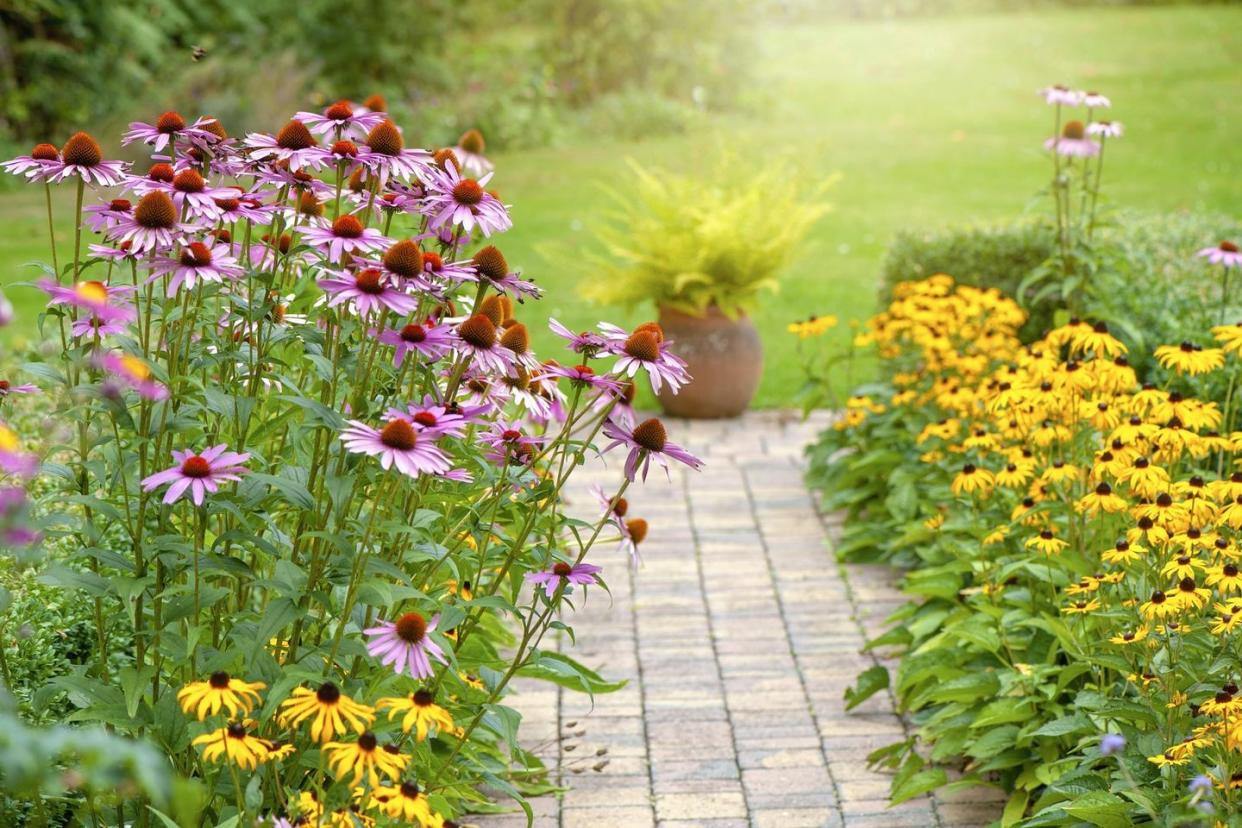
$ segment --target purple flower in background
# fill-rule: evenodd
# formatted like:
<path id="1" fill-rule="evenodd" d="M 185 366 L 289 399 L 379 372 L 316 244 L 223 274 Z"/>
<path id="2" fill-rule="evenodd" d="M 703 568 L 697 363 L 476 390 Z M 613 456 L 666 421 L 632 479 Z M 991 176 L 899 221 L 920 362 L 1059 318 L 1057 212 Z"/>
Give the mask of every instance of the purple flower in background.
<path id="1" fill-rule="evenodd" d="M 433 670 L 428 655 L 443 664 L 448 663 L 443 651 L 428 635 L 437 628 L 439 616 L 434 616 L 428 621 L 418 612 L 402 614 L 396 621 L 379 621 L 376 626 L 363 630 L 370 638 L 366 645 L 369 654 L 380 659 L 382 664 L 392 667 L 397 675 L 405 673 L 416 679 L 432 678 Z"/>
<path id="2" fill-rule="evenodd" d="M 444 226 L 460 227 L 469 234 L 477 226 L 486 237 L 510 229 L 512 224 L 505 205 L 485 188 L 491 177 L 490 173 L 477 180 L 470 178 L 463 178 L 455 165 L 450 163 L 443 168 L 431 167 L 425 179 L 428 194 L 421 211 L 429 217 L 429 228 L 434 230 Z"/>
<path id="3" fill-rule="evenodd" d="M 166 387 L 153 379 L 150 367 L 137 357 L 122 353 L 110 352 L 96 358 L 96 365 L 109 375 L 104 387 L 105 394 L 118 393 L 117 380 L 123 386 L 134 389 L 142 397 L 153 400 L 163 400 L 168 394 Z"/>
<path id="4" fill-rule="evenodd" d="M 13 385 L 7 380 L 0 378 L 0 400 L 11 394 L 36 394 L 41 392 L 37 386 L 29 384 L 17 385 Z"/>
<path id="5" fill-rule="evenodd" d="M 133 308 L 127 303 L 115 304 L 114 300 L 135 290 L 134 286 L 124 285 L 110 285 L 97 281 L 82 281 L 71 287 L 64 287 L 49 279 L 39 281 L 39 286 L 51 297 L 47 303 L 48 307 L 64 304 L 86 309 L 96 316 L 109 321 L 128 321 L 134 318 Z"/>
<path id="6" fill-rule="evenodd" d="M 122 136 L 122 145 L 127 146 L 132 143 L 140 141 L 152 147 L 155 152 L 163 150 L 166 146 L 175 145 L 176 139 L 182 136 L 188 139 L 192 137 L 206 143 L 218 140 L 218 136 L 201 128 L 216 119 L 208 117 L 201 118 L 193 125 L 188 125 L 182 116 L 173 110 L 162 114 L 154 125 L 141 122 L 130 122 L 128 131 Z"/>
<path id="7" fill-rule="evenodd" d="M 317 141 L 303 122 L 293 118 L 274 136 L 263 133 L 252 133 L 246 137 L 244 143 L 251 158 L 272 162 L 287 161 L 290 172 L 295 173 L 303 168 L 318 169 L 326 163 L 326 155 L 317 146 Z"/>
<path id="8" fill-rule="evenodd" d="M 320 114 L 305 111 L 296 113 L 295 118 L 304 124 L 313 134 L 326 135 L 333 132 L 341 137 L 345 137 L 351 134 L 359 138 L 365 138 L 368 133 L 387 118 L 386 113 L 368 111 L 364 109 L 357 109 L 349 100 L 340 100 L 328 107 Z"/>
<path id="9" fill-rule="evenodd" d="M 640 369 L 646 372 L 654 391 L 658 393 L 666 382 L 673 394 L 690 381 L 685 362 L 669 350 L 670 342 L 664 338 L 662 330 L 654 322 L 641 325 L 628 335 L 623 329 L 601 322 L 600 328 L 608 342 L 608 350 L 619 357 L 614 367 L 616 373 L 633 379 Z"/>
<path id="10" fill-rule="evenodd" d="M 543 585 L 547 596 L 551 598 L 562 584 L 573 584 L 585 586 L 599 583 L 596 574 L 602 571 L 602 567 L 585 563 L 571 564 L 564 562 L 557 562 L 550 569 L 538 572 L 526 573 L 525 580 L 529 583 L 537 585 Z"/>
<path id="11" fill-rule="evenodd" d="M 1242 255 L 1237 244 L 1231 241 L 1223 240 L 1217 246 L 1204 248 L 1198 251 L 1197 255 L 1207 259 L 1210 263 L 1221 265 L 1227 268 L 1237 268 L 1242 267 Z"/>
<path id="12" fill-rule="evenodd" d="M 44 182 L 60 169 L 60 153 L 54 145 L 46 143 L 42 143 L 35 146 L 27 156 L 20 156 L 0 164 L 0 169 L 15 175 L 21 175 L 25 177 L 31 182 Z"/>
<path id="13" fill-rule="evenodd" d="M 165 296 L 174 297 L 183 283 L 187 289 L 193 289 L 198 281 L 221 283 L 227 279 L 239 279 L 244 271 L 230 254 L 230 249 L 223 245 L 209 246 L 201 242 L 194 242 L 183 247 L 177 257 L 164 256 L 157 259 L 150 268 L 151 276 L 147 279 L 148 283 L 169 275 Z"/>
<path id="14" fill-rule="evenodd" d="M 1064 125 L 1061 135 L 1047 139 L 1044 143 L 1044 147 L 1066 157 L 1092 157 L 1098 155 L 1100 150 L 1099 143 L 1086 137 L 1086 127 L 1081 121 L 1071 120 Z"/>
<path id="15" fill-rule="evenodd" d="M 1111 107 L 1111 102 L 1109 98 L 1099 92 L 1093 91 L 1088 91 L 1082 94 L 1082 104 L 1089 109 L 1107 108 Z"/>
<path id="16" fill-rule="evenodd" d="M 567 347 L 574 352 L 588 356 L 593 357 L 608 344 L 608 340 L 602 335 L 587 331 L 575 333 L 554 318 L 549 318 L 548 326 L 551 331 L 568 342 Z"/>
<path id="17" fill-rule="evenodd" d="M 40 173 L 41 177 L 46 173 L 45 180 L 58 183 L 72 176 L 77 176 L 85 182 L 101 186 L 114 186 L 124 181 L 127 163 L 119 161 L 103 161 L 101 148 L 95 139 L 85 132 L 78 132 L 69 138 L 61 150 L 60 161 L 56 163 L 54 171 L 50 164 L 47 170 Z"/>
<path id="18" fill-rule="evenodd" d="M 1100 742 L 1100 754 L 1106 756 L 1121 752 L 1126 746 L 1126 738 L 1120 734 L 1112 733 L 1108 733 L 1103 736 Z"/>
<path id="19" fill-rule="evenodd" d="M 0 292 L 0 327 L 6 326 L 12 322 L 15 316 L 15 312 L 13 306 L 1 290 Z"/>
<path id="20" fill-rule="evenodd" d="M 1123 126 L 1121 122 L 1115 121 L 1097 121 L 1087 125 L 1086 130 L 1087 135 L 1095 136 L 1103 138 L 1117 138 L 1123 136 Z"/>
<path id="21" fill-rule="evenodd" d="M 248 471 L 242 464 L 249 459 L 250 454 L 227 451 L 227 444 L 219 444 L 198 454 L 188 450 L 183 451 L 173 450 L 172 455 L 178 465 L 149 476 L 142 481 L 143 490 L 149 492 L 167 484 L 171 484 L 163 499 L 163 503 L 172 504 L 188 491 L 195 505 L 202 506 L 207 493 L 217 493 L 220 482 L 235 481 Z"/>
<path id="22" fill-rule="evenodd" d="M 617 446 L 625 446 L 630 450 L 625 465 L 626 478 L 634 482 L 639 466 L 645 481 L 650 463 L 653 458 L 668 472 L 670 459 L 676 460 L 696 469 L 702 468 L 703 463 L 684 449 L 668 441 L 665 426 L 657 419 L 651 418 L 629 430 L 609 421 L 603 427 L 603 434 L 614 441 L 604 448 L 605 453 Z"/>
<path id="23" fill-rule="evenodd" d="M 9 474 L 24 478 L 33 476 L 38 469 L 38 459 L 35 455 L 23 452 L 17 434 L 4 423 L 0 421 L 0 472 Z"/>
<path id="24" fill-rule="evenodd" d="M 357 217 L 351 214 L 346 214 L 339 217 L 328 227 L 303 226 L 298 232 L 307 244 L 319 250 L 332 262 L 339 262 L 345 253 L 356 254 L 381 250 L 391 244 L 391 240 L 385 237 L 379 230 L 364 227 Z"/>
<path id="25" fill-rule="evenodd" d="M 359 315 L 366 316 L 376 309 L 386 308 L 398 314 L 412 313 L 417 307 L 418 300 L 391 285 L 381 272 L 375 269 L 365 269 L 353 274 L 342 272 L 335 278 L 318 280 L 317 284 L 328 296 L 328 306 L 333 307 L 348 300 Z"/>
<path id="26" fill-rule="evenodd" d="M 1062 85 L 1054 85 L 1043 89 L 1038 92 L 1048 105 L 1078 106 L 1082 101 L 1084 96 L 1082 92 L 1072 90 Z"/>
<path id="27" fill-rule="evenodd" d="M 394 366 L 400 366 L 407 353 L 412 351 L 429 361 L 438 360 L 453 348 L 456 341 L 456 335 L 450 326 L 440 325 L 410 323 L 398 329 L 388 329 L 378 335 L 379 342 L 395 346 Z"/>
<path id="28" fill-rule="evenodd" d="M 1205 792 L 1206 793 L 1211 792 L 1214 786 L 1213 780 L 1208 776 L 1200 773 L 1189 781 L 1188 788 L 1191 793 Z"/>

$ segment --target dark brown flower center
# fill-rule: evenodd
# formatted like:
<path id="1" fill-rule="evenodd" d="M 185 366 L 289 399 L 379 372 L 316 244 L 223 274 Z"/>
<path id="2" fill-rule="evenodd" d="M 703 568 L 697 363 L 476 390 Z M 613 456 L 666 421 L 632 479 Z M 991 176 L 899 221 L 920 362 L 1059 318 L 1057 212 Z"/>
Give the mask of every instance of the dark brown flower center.
<path id="1" fill-rule="evenodd" d="M 1235 253 L 1239 252 L 1239 248 L 1238 245 L 1231 241 L 1226 240 L 1222 240 L 1219 245 L 1219 249 L 1226 252 Z"/>
<path id="2" fill-rule="evenodd" d="M 315 145 L 316 140 L 305 125 L 300 121 L 293 119 L 288 122 L 278 133 L 276 137 L 276 143 L 281 148 L 289 150 L 305 150 Z"/>
<path id="3" fill-rule="evenodd" d="M 358 153 L 358 147 L 351 141 L 345 140 L 335 141 L 331 148 L 331 153 L 336 156 L 355 157 Z"/>
<path id="4" fill-rule="evenodd" d="M 529 349 L 529 335 L 526 326 L 520 323 L 516 323 L 506 329 L 500 340 L 501 344 L 514 353 L 520 355 L 527 353 Z"/>
<path id="5" fill-rule="evenodd" d="M 31 150 L 30 157 L 35 160 L 46 161 L 52 161 L 59 160 L 59 153 L 57 149 L 54 145 L 47 143 L 39 143 Z"/>
<path id="6" fill-rule="evenodd" d="M 411 423 L 403 418 L 394 418 L 380 432 L 380 441 L 387 447 L 402 451 L 408 451 L 413 450 L 417 442 L 417 435 Z"/>
<path id="7" fill-rule="evenodd" d="M 641 544 L 645 539 L 648 533 L 649 526 L 647 520 L 640 518 L 636 518 L 626 522 L 625 525 L 631 540 L 636 544 Z"/>
<path id="8" fill-rule="evenodd" d="M 391 120 L 384 120 L 370 131 L 366 139 L 367 144 L 372 152 L 388 156 L 398 156 L 404 147 L 404 141 L 397 127 Z"/>
<path id="9" fill-rule="evenodd" d="M 413 343 L 419 343 L 426 340 L 426 330 L 420 325 L 411 323 L 403 327 L 400 333 L 400 337 L 404 342 Z M 427 412 L 422 412 L 414 418 L 418 421 L 418 417 Z M 434 426 L 434 416 L 432 423 Z"/>
<path id="10" fill-rule="evenodd" d="M 370 295 L 383 295 L 386 289 L 382 281 L 382 274 L 377 269 L 364 269 L 356 274 L 355 279 L 355 287 L 361 292 Z"/>
<path id="11" fill-rule="evenodd" d="M 323 704 L 329 705 L 334 704 L 339 701 L 341 694 L 340 689 L 333 682 L 324 682 L 319 687 L 316 693 L 317 700 Z"/>
<path id="12" fill-rule="evenodd" d="M 400 792 L 403 797 L 410 799 L 414 799 L 418 797 L 420 793 L 420 790 L 417 784 L 413 782 L 405 781 L 400 786 Z"/>
<path id="13" fill-rule="evenodd" d="M 243 724 L 239 722 L 232 722 L 227 729 L 227 737 L 234 739 L 244 739 L 246 736 L 246 730 Z"/>
<path id="14" fill-rule="evenodd" d="M 326 118 L 337 121 L 342 121 L 350 119 L 353 115 L 353 108 L 349 101 L 345 100 L 340 100 L 330 106 L 326 109 L 324 114 Z"/>
<path id="15" fill-rule="evenodd" d="M 422 641 L 427 631 L 427 621 L 422 615 L 416 612 L 408 612 L 399 617 L 395 623 L 396 633 L 402 640 L 411 643 L 417 643 Z"/>
<path id="16" fill-rule="evenodd" d="M 655 335 L 650 330 L 643 330 L 632 333 L 624 343 L 624 350 L 627 355 L 644 362 L 653 362 L 657 360 L 660 354 L 659 341 Z"/>
<path id="17" fill-rule="evenodd" d="M 1062 134 L 1065 139 L 1079 140 L 1085 138 L 1085 126 L 1081 121 L 1075 120 L 1070 120 L 1064 126 Z"/>
<path id="18" fill-rule="evenodd" d="M 363 234 L 363 227 L 361 223 L 355 216 L 346 214 L 341 216 L 334 221 L 332 227 L 332 231 L 334 235 L 340 238 L 360 238 Z"/>
<path id="19" fill-rule="evenodd" d="M 463 179 L 454 186 L 452 193 L 455 201 L 460 204 L 468 206 L 473 206 L 478 204 L 483 200 L 484 192 L 482 187 L 474 179 Z"/>
<path id="20" fill-rule="evenodd" d="M 180 255 L 180 262 L 183 266 L 192 267 L 203 267 L 211 265 L 213 258 L 210 248 L 206 245 L 200 242 L 194 242 L 184 247 Z"/>
<path id="21" fill-rule="evenodd" d="M 357 744 L 360 749 L 368 753 L 376 750 L 378 745 L 377 738 L 374 733 L 370 731 L 366 731 L 358 737 Z"/>
<path id="22" fill-rule="evenodd" d="M 653 452 L 662 452 L 667 442 L 667 432 L 662 423 L 657 418 L 651 418 L 638 425 L 633 432 L 633 439 L 641 448 Z"/>
<path id="23" fill-rule="evenodd" d="M 209 683 L 212 688 L 219 689 L 224 689 L 229 686 L 231 679 L 230 675 L 226 672 L 222 671 L 212 672 L 209 678 Z"/>
<path id="24" fill-rule="evenodd" d="M 175 134 L 185 129 L 187 125 L 183 117 L 178 113 L 174 111 L 169 111 L 162 114 L 156 122 L 156 128 L 160 133 L 167 134 Z"/>
<path id="25" fill-rule="evenodd" d="M 202 176 L 196 170 L 188 169 L 176 174 L 173 180 L 173 188 L 180 192 L 191 193 L 202 192 L 205 188 L 205 182 Z"/>
<path id="26" fill-rule="evenodd" d="M 228 137 L 228 133 L 218 119 L 210 116 L 203 116 L 199 129 L 209 133 L 222 141 Z"/>
<path id="27" fill-rule="evenodd" d="M 617 499 L 617 500 L 612 509 L 614 514 L 619 517 L 624 517 L 628 511 L 628 502 L 624 497 Z"/>
<path id="28" fill-rule="evenodd" d="M 489 245 L 479 250 L 471 259 L 479 275 L 493 281 L 503 280 L 509 273 L 508 263 L 496 246 Z"/>
<path id="29" fill-rule="evenodd" d="M 572 567 L 570 564 L 563 562 L 557 562 L 553 567 L 553 574 L 562 578 L 568 577 L 572 572 Z"/>
<path id="30" fill-rule="evenodd" d="M 383 260 L 385 266 L 389 271 L 406 278 L 413 278 L 423 272 L 423 254 L 418 244 L 410 240 L 401 240 L 392 245 L 385 254 Z"/>
<path id="31" fill-rule="evenodd" d="M 126 199 L 118 198 L 110 201 L 108 210 L 115 212 L 129 213 L 132 209 L 132 203 Z"/>
<path id="32" fill-rule="evenodd" d="M 203 478 L 208 477 L 211 473 L 211 466 L 209 462 L 199 455 L 195 455 L 186 459 L 183 463 L 181 468 L 181 472 L 184 476 L 194 478 Z"/>
<path id="33" fill-rule="evenodd" d="M 490 349 L 495 345 L 497 340 L 496 327 L 486 315 L 477 314 L 462 322 L 458 327 L 458 333 L 465 342 L 477 348 L 484 349 Z"/>
<path id="34" fill-rule="evenodd" d="M 421 707 L 426 707 L 434 704 L 434 695 L 431 691 L 424 689 L 418 689 L 413 695 L 413 700 L 415 704 Z"/>
<path id="35" fill-rule="evenodd" d="M 177 218 L 177 210 L 171 199 L 165 192 L 153 191 L 142 197 L 136 206 L 134 212 L 135 221 L 142 227 L 150 229 L 170 229 L 175 226 Z"/>
<path id="36" fill-rule="evenodd" d="M 77 132 L 67 140 L 62 149 L 61 155 L 65 164 L 86 167 L 93 167 L 99 165 L 103 160 L 101 147 L 95 139 L 85 132 Z"/>

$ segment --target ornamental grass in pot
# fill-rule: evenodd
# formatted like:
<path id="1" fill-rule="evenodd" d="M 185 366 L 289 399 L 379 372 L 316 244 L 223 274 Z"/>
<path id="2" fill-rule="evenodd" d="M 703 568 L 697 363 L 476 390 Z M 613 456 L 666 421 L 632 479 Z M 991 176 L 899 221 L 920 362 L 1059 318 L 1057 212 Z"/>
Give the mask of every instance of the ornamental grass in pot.
<path id="1" fill-rule="evenodd" d="M 820 198 L 828 183 L 807 184 L 784 163 L 770 162 L 753 174 L 739 175 L 746 166 L 734 155 L 725 155 L 707 177 L 644 168 L 631 160 L 636 183 L 629 192 L 612 192 L 615 205 L 596 234 L 604 251 L 591 256 L 600 275 L 585 291 L 595 301 L 632 307 L 652 302 L 658 311 L 658 324 L 648 326 L 686 365 L 694 382 L 679 391 L 664 386 L 653 388 L 666 414 L 692 418 L 734 417 L 746 410 L 760 383 L 763 367 L 762 341 L 749 315 L 764 290 L 777 290 L 780 275 L 810 228 L 829 208 Z"/>

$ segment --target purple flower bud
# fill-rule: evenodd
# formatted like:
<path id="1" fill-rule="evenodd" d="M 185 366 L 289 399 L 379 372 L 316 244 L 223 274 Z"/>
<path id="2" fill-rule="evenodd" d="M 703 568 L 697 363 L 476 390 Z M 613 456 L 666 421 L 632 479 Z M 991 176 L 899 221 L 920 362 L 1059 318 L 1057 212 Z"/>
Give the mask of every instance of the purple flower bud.
<path id="1" fill-rule="evenodd" d="M 3 292 L 0 292 L 0 327 L 6 326 L 13 321 L 15 314 L 14 309 L 10 301 L 4 296 Z"/>
<path id="2" fill-rule="evenodd" d="M 1119 734 L 1109 733 L 1102 738 L 1100 744 L 1100 751 L 1101 755 L 1111 755 L 1122 751 L 1126 745 L 1126 741 L 1125 737 Z"/>
<path id="3" fill-rule="evenodd" d="M 1213 787 L 1213 781 L 1209 776 L 1201 774 L 1196 776 L 1189 782 L 1188 787 L 1191 793 L 1204 792 L 1210 792 Z"/>

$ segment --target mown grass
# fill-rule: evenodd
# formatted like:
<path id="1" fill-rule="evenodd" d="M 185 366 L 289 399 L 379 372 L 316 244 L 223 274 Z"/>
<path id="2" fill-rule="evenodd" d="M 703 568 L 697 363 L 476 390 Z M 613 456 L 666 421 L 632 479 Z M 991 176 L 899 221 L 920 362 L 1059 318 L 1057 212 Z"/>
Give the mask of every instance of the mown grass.
<path id="1" fill-rule="evenodd" d="M 783 329 L 789 321 L 814 313 L 861 320 L 874 310 L 876 276 L 888 240 L 900 229 L 1000 219 L 1029 210 L 1048 173 L 1040 144 L 1050 128 L 1050 113 L 1033 93 L 1041 86 L 1058 82 L 1104 91 L 1114 100 L 1111 116 L 1126 123 L 1126 137 L 1109 150 L 1105 188 L 1114 203 L 1156 210 L 1203 210 L 1242 214 L 1242 160 L 1236 149 L 1242 136 L 1242 99 L 1233 93 L 1242 38 L 1242 8 L 1184 6 L 1172 8 L 1071 10 L 1010 15 L 765 27 L 757 32 L 759 101 L 746 112 L 714 117 L 690 134 L 641 142 L 608 141 L 501 155 L 494 185 L 514 207 L 515 229 L 498 242 L 510 260 L 548 289 L 548 299 L 522 312 L 534 328 L 549 314 L 577 328 L 602 318 L 629 323 L 653 316 L 653 309 L 594 308 L 578 292 L 595 275 L 578 254 L 608 201 L 602 187 L 624 185 L 627 157 L 658 165 L 696 168 L 722 141 L 744 149 L 749 164 L 762 165 L 771 154 L 790 153 L 800 160 L 804 176 L 814 179 L 842 173 L 830 196 L 835 209 L 820 222 L 788 271 L 783 289 L 754 314 L 767 346 L 768 366 L 758 405 L 786 406 L 801 380 L 794 341 Z M 0 196 L 0 285 L 31 277 L 19 265 L 47 255 L 41 193 L 34 190 Z M 42 300 L 28 290 L 9 292 L 26 322 L 3 334 L 0 347 L 33 335 L 32 321 Z M 560 345 L 542 332 L 535 340 L 546 351 Z M 842 343 L 849 336 L 845 324 L 828 341 Z M 66 216 L 71 206 L 62 192 L 57 211 Z"/>

